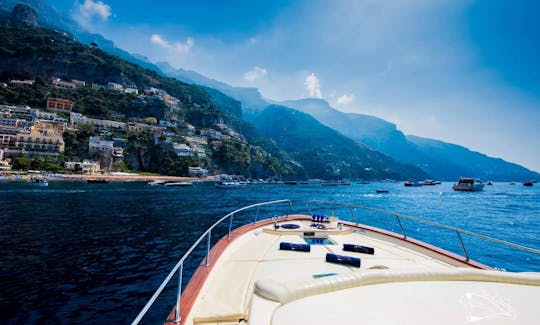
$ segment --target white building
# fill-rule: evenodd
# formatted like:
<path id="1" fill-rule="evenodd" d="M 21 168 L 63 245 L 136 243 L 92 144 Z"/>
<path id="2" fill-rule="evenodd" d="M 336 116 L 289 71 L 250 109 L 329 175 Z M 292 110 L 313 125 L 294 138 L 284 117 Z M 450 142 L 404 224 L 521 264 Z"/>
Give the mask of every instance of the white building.
<path id="1" fill-rule="evenodd" d="M 89 138 L 89 151 L 90 153 L 101 152 L 108 152 L 112 153 L 114 148 L 113 141 L 111 141 L 101 140 L 99 136 L 94 136 Z"/>
<path id="2" fill-rule="evenodd" d="M 183 144 L 173 143 L 173 147 L 176 152 L 177 155 L 183 157 L 195 156 L 193 149 L 187 145 L 185 144 Z"/>
<path id="3" fill-rule="evenodd" d="M 200 167 L 188 167 L 188 175 L 191 177 L 207 177 L 209 171 Z"/>
<path id="4" fill-rule="evenodd" d="M 65 162 L 65 167 L 67 170 L 76 171 L 80 171 L 84 174 L 96 174 L 100 172 L 100 163 L 89 160 L 83 160 L 83 162 Z"/>

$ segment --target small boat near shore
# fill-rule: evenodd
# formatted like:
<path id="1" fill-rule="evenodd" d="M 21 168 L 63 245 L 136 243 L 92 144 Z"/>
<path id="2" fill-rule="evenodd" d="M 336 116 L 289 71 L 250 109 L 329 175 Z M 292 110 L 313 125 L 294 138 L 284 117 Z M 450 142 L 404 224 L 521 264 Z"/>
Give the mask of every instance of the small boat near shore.
<path id="1" fill-rule="evenodd" d="M 523 181 L 523 186 L 533 186 L 534 182 L 532 181 L 525 181 L 524 183 Z"/>
<path id="2" fill-rule="evenodd" d="M 389 193 L 389 190 L 385 189 L 378 189 L 377 188 L 376 193 L 383 194 Z"/>
<path id="3" fill-rule="evenodd" d="M 162 185 L 169 187 L 186 187 L 193 186 L 193 182 L 187 181 L 176 181 L 172 182 L 166 182 Z"/>
<path id="4" fill-rule="evenodd" d="M 31 177 L 29 181 L 31 184 L 31 185 L 39 187 L 44 187 L 48 186 L 48 179 L 44 177 L 34 176 L 32 177 Z"/>
<path id="5" fill-rule="evenodd" d="M 455 185 L 454 183 L 453 187 L 452 187 L 454 191 L 464 191 L 473 192 L 482 191 L 484 187 L 485 184 L 479 179 L 469 178 L 465 177 L 461 177 Z"/>
<path id="6" fill-rule="evenodd" d="M 220 181 L 216 183 L 215 182 L 215 187 L 221 189 L 233 189 L 243 187 L 247 185 L 245 184 L 241 184 L 240 182 L 230 181 Z"/>
<path id="7" fill-rule="evenodd" d="M 102 178 L 98 178 L 94 179 L 87 179 L 86 182 L 90 184 L 104 184 L 109 183 L 109 180 Z"/>
<path id="8" fill-rule="evenodd" d="M 422 185 L 431 186 L 436 185 L 440 185 L 441 183 L 441 181 L 434 180 L 428 179 L 426 180 L 422 183 Z"/>

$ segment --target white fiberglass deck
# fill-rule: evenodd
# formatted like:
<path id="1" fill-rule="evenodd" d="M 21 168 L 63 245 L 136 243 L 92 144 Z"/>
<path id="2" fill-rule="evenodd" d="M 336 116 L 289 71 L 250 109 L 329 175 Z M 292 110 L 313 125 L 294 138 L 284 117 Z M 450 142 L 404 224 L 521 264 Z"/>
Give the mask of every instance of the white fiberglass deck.
<path id="1" fill-rule="evenodd" d="M 419 324 L 466 324 L 472 322 L 483 324 L 513 323 L 518 324 L 534 323 L 540 320 L 540 309 L 534 307 L 540 297 L 539 274 L 520 274 L 472 269 L 465 263 L 396 238 L 352 227 L 337 228 L 335 223 L 326 224 L 324 231 L 314 228 L 309 220 L 293 220 L 279 223 L 298 224 L 300 229 L 275 229 L 272 224 L 249 231 L 237 238 L 228 245 L 208 276 L 189 314 L 181 316 L 186 324 L 388 324 L 412 323 Z M 311 252 L 288 251 L 278 249 L 281 242 L 306 243 L 303 237 L 306 232 L 314 232 L 315 237 L 326 237 L 335 245 L 311 245 Z M 361 268 L 325 262 L 327 252 L 361 258 Z M 374 255 L 343 251 L 343 243 L 374 247 Z M 500 274 L 515 283 L 501 283 Z M 324 275 L 337 274 L 314 279 L 318 275 Z"/>

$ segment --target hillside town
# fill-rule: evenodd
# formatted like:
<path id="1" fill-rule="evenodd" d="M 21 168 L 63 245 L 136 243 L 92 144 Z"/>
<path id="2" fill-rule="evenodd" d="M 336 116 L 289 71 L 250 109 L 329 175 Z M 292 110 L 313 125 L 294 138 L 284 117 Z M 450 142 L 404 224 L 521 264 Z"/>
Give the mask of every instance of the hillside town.
<path id="1" fill-rule="evenodd" d="M 77 80 L 66 81 L 54 77 L 47 85 L 52 89 L 65 89 L 74 90 L 85 87 L 97 91 L 106 89 L 132 95 L 139 102 L 159 101 L 165 105 L 164 118 L 159 120 L 154 117 L 127 118 L 125 114 L 111 111 L 109 119 L 91 117 L 77 112 L 76 103 L 66 98 L 48 97 L 43 107 L 35 107 L 8 105 L 0 105 L 0 171 L 7 172 L 17 157 L 53 157 L 57 159 L 63 155 L 66 149 L 66 143 L 64 137 L 66 131 L 77 132 L 90 126 L 96 134 L 88 138 L 87 155 L 90 159 L 80 159 L 72 161 L 64 161 L 64 170 L 68 173 L 95 174 L 120 171 L 129 136 L 135 134 L 144 134 L 151 137 L 155 144 L 162 143 L 171 145 L 178 157 L 195 157 L 203 160 L 210 157 L 213 150 L 218 150 L 226 140 L 246 144 L 245 138 L 227 125 L 223 120 L 219 120 L 212 128 L 198 128 L 178 118 L 175 112 L 179 110 L 181 105 L 180 100 L 170 95 L 164 90 L 151 87 L 144 88 L 141 92 L 135 85 L 126 85 L 110 82 L 105 85 L 93 83 L 89 85 L 85 81 Z M 0 86 L 12 88 L 33 86 L 35 80 L 10 80 Z M 188 171 L 196 176 L 207 175 L 208 171 L 200 166 L 191 166 Z"/>

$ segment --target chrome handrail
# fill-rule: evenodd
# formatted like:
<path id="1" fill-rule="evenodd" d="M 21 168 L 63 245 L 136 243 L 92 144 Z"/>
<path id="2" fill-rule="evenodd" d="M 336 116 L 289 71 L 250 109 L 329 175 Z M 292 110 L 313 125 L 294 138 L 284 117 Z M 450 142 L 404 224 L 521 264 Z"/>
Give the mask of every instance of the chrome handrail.
<path id="1" fill-rule="evenodd" d="M 311 204 L 330 205 L 348 207 L 354 220 L 355 218 L 357 226 L 359 223 L 358 217 L 354 215 L 353 209 L 360 209 L 374 212 L 390 216 L 395 217 L 402 232 L 403 239 L 407 239 L 407 235 L 403 226 L 402 227 L 401 219 L 406 219 L 421 223 L 452 231 L 456 233 L 459 242 L 463 251 L 463 256 L 467 262 L 470 260 L 464 243 L 461 237 L 461 234 L 465 234 L 500 244 L 521 250 L 540 255 L 540 250 L 490 237 L 470 231 L 442 224 L 417 217 L 414 217 L 364 206 L 337 202 L 316 200 L 308 200 L 306 203 L 306 207 L 311 214 L 313 214 L 310 206 Z"/>
<path id="2" fill-rule="evenodd" d="M 269 201 L 246 206 L 229 213 L 217 221 L 204 232 L 187 251 L 173 268 L 134 320 L 131 324 L 134 325 L 138 324 L 146 314 L 150 308 L 177 271 L 179 272 L 177 300 L 175 311 L 175 318 L 174 322 L 180 322 L 180 307 L 182 288 L 183 265 L 185 261 L 206 236 L 207 240 L 207 249 L 205 266 L 209 266 L 210 242 L 211 233 L 214 228 L 231 216 L 227 238 L 229 241 L 232 230 L 232 223 L 233 217 L 236 213 L 256 207 L 260 208 L 262 206 L 283 203 L 289 203 L 289 209 L 292 205 L 292 201 L 288 199 L 283 199 L 281 200 Z M 258 222 L 257 218 L 253 223 Z M 256 217 L 258 217 L 258 211 Z"/>

